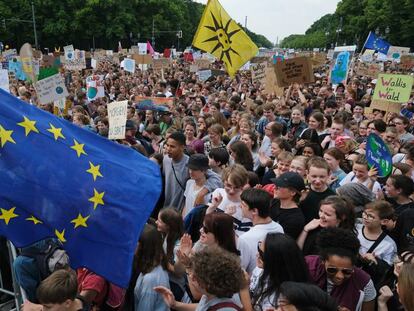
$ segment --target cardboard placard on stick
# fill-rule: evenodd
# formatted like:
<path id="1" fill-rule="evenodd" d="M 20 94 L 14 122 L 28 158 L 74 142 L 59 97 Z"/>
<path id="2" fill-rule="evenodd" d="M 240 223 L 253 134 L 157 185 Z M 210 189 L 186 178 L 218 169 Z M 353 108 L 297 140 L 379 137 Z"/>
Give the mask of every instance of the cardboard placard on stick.
<path id="1" fill-rule="evenodd" d="M 282 62 L 280 62 L 274 65 L 274 69 L 276 74 L 278 84 L 280 87 L 284 87 L 296 82 L 301 84 L 310 83 L 314 83 L 314 77 L 311 63 L 309 58 L 305 57 L 295 57 L 297 58 L 288 59 Z"/>
<path id="2" fill-rule="evenodd" d="M 135 54 L 133 55 L 132 56 L 134 60 L 135 60 L 136 64 L 152 64 L 153 61 L 151 55 L 148 54 L 144 55 Z"/>
<path id="3" fill-rule="evenodd" d="M 278 96 L 283 96 L 284 92 L 284 88 L 278 86 L 277 78 L 276 76 L 275 69 L 271 67 L 267 67 L 265 71 L 264 93 L 268 94 L 272 94 L 273 93 Z"/>
<path id="4" fill-rule="evenodd" d="M 119 102 L 112 102 L 107 105 L 108 109 L 108 114 L 109 128 L 108 139 L 124 139 L 126 130 L 127 112 L 127 105 L 128 101 L 121 101 Z"/>
<path id="5" fill-rule="evenodd" d="M 152 61 L 152 65 L 153 69 L 159 71 L 163 69 L 164 68 L 169 68 L 171 63 L 169 58 L 160 58 L 158 59 L 153 59 Z"/>
<path id="6" fill-rule="evenodd" d="M 251 65 L 252 82 L 254 83 L 258 82 L 260 83 L 264 83 L 265 78 L 266 74 L 267 63 L 265 61 L 264 63 L 252 64 Z"/>

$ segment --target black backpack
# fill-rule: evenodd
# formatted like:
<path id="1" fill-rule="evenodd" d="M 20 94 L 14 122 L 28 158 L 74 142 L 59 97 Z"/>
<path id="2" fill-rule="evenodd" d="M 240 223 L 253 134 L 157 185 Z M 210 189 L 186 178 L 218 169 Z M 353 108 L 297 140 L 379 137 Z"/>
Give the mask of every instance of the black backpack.
<path id="1" fill-rule="evenodd" d="M 44 241 L 41 241 L 45 243 L 37 243 L 28 247 L 22 248 L 20 251 L 20 255 L 32 258 L 35 260 L 37 266 L 42 280 L 46 278 L 56 270 L 65 268 L 69 266 L 69 258 L 66 252 L 62 247 L 60 243 L 55 239 L 48 239 Z"/>

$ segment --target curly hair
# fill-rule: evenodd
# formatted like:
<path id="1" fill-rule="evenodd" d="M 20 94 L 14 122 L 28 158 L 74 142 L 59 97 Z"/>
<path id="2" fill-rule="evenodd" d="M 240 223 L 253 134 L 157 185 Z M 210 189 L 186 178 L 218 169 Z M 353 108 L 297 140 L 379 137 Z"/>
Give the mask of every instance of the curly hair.
<path id="1" fill-rule="evenodd" d="M 359 252 L 360 243 L 356 235 L 352 232 L 346 229 L 338 228 L 327 228 L 321 231 L 317 239 L 317 244 L 320 250 L 320 255 L 323 260 L 325 260 L 332 256 L 336 255 L 342 257 L 348 257 L 354 265 L 357 260 L 357 256 Z"/>
<path id="2" fill-rule="evenodd" d="M 217 247 L 209 247 L 193 255 L 191 265 L 191 269 L 197 282 L 204 288 L 206 292 L 219 298 L 231 298 L 233 294 L 239 292 L 244 282 L 244 275 L 240 263 L 239 257 L 229 252 Z"/>

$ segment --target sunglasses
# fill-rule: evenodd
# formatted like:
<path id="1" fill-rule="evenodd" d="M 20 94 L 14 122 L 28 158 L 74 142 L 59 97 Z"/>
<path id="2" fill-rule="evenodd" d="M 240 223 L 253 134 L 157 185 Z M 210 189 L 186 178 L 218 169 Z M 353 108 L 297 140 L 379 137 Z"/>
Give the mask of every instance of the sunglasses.
<path id="1" fill-rule="evenodd" d="M 257 250 L 260 258 L 263 259 L 264 255 L 264 251 L 262 249 L 261 251 L 260 244 L 261 246 L 261 241 L 259 241 L 257 246 Z"/>
<path id="2" fill-rule="evenodd" d="M 340 270 L 344 275 L 345 276 L 351 276 L 354 271 L 353 269 L 349 268 L 343 268 L 331 267 L 327 267 L 326 270 L 328 274 L 336 275 Z"/>

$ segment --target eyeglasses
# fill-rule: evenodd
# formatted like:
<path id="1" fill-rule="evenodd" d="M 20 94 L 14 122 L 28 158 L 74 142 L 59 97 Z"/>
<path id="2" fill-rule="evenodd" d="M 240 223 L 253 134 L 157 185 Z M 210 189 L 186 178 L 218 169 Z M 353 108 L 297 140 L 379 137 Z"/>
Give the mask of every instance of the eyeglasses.
<path id="1" fill-rule="evenodd" d="M 327 267 L 326 270 L 328 274 L 334 275 L 338 273 L 339 271 L 343 273 L 345 277 L 346 276 L 351 276 L 354 271 L 353 269 L 349 268 L 345 268 L 331 267 Z"/>
<path id="2" fill-rule="evenodd" d="M 263 242 L 259 241 L 257 246 L 257 250 L 260 258 L 263 259 L 264 255 L 264 251 L 260 248 L 261 243 Z"/>
<path id="3" fill-rule="evenodd" d="M 375 216 L 371 215 L 364 211 L 362 213 L 362 218 L 365 218 L 369 220 L 374 220 L 376 219 Z"/>

